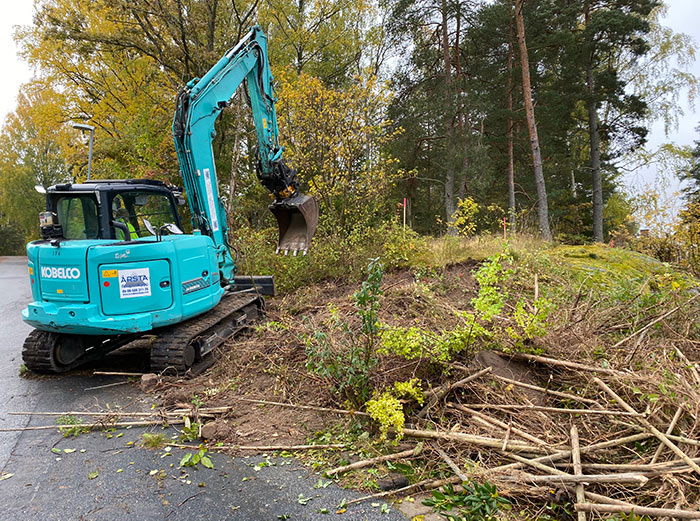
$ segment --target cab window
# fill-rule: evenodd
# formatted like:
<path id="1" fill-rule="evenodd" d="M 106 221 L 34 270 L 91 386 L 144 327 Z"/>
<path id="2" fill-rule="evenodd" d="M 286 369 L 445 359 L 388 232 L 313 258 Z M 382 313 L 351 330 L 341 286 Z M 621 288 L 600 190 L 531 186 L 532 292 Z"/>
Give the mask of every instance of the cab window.
<path id="1" fill-rule="evenodd" d="M 167 223 L 178 223 L 170 199 L 167 195 L 150 192 L 129 191 L 120 193 L 112 198 L 112 219 L 125 225 L 132 240 L 142 237 L 152 236 L 144 223 L 145 219 L 156 229 Z M 115 238 L 125 240 L 125 230 L 120 227 L 114 227 Z"/>
<path id="2" fill-rule="evenodd" d="M 94 239 L 98 238 L 99 230 L 99 223 L 96 203 L 91 195 L 79 195 L 75 196 L 64 196 L 59 198 L 56 204 L 58 220 L 61 225 L 64 239 Z"/>

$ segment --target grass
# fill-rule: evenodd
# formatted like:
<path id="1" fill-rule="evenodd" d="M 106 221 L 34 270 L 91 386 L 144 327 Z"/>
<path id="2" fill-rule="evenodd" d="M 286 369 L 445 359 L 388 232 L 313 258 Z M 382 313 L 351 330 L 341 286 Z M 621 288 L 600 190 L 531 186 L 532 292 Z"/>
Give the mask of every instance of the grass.
<path id="1" fill-rule="evenodd" d="M 157 449 L 161 448 L 169 443 L 170 441 L 168 437 L 164 433 L 159 433 L 155 434 L 143 433 L 141 442 L 143 447 L 151 449 Z"/>

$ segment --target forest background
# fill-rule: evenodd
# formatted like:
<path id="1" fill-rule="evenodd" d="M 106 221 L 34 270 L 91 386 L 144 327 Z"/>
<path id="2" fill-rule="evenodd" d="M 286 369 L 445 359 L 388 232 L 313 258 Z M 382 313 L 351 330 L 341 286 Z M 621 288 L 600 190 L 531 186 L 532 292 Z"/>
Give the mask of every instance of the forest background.
<path id="1" fill-rule="evenodd" d="M 652 0 L 249 0 L 78 0 L 35 0 L 33 24 L 19 27 L 14 36 L 24 60 L 36 71 L 33 79 L 22 87 L 16 107 L 0 131 L 0 253 L 22 253 L 25 242 L 38 237 L 37 215 L 45 203 L 33 186 L 85 180 L 87 168 L 86 138 L 71 126 L 78 122 L 96 126 L 93 174 L 96 178 L 153 178 L 181 185 L 171 134 L 174 99 L 180 86 L 203 73 L 257 21 L 268 35 L 279 100 L 277 108 L 286 159 L 298 170 L 305 190 L 319 198 L 322 215 L 317 243 L 327 246 L 320 256 L 329 265 L 350 247 L 375 241 L 379 227 L 395 234 L 406 201 L 407 227 L 422 235 L 503 233 L 540 235 L 564 243 L 609 242 L 634 247 L 663 259 L 698 268 L 696 247 L 700 226 L 700 149 L 669 144 L 654 150 L 646 144 L 649 129 L 657 123 L 670 130 L 678 123 L 683 95 L 694 101 L 699 80 L 688 71 L 697 50 L 691 38 L 661 26 L 664 3 Z M 225 199 L 236 245 L 250 259 L 274 243 L 274 222 L 265 210 L 269 198 L 255 177 L 255 138 L 245 92 L 239 91 L 219 120 L 214 145 L 220 189 Z M 658 184 L 632 194 L 622 184 L 624 174 L 653 163 L 663 176 L 685 179 L 684 209 L 676 216 Z M 640 237 L 640 225 L 650 231 Z"/>

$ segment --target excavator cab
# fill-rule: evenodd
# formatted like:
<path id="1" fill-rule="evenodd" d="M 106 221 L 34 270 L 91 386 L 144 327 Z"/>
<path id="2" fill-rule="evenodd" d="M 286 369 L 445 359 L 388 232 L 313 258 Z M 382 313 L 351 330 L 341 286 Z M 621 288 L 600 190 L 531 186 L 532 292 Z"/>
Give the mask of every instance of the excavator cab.
<path id="1" fill-rule="evenodd" d="M 277 252 L 287 254 L 291 252 L 296 256 L 298 252 L 307 253 L 311 245 L 311 241 L 315 233 L 319 217 L 319 209 L 317 201 L 311 196 L 299 193 L 285 200 L 275 202 L 268 207 L 278 222 L 279 236 Z"/>

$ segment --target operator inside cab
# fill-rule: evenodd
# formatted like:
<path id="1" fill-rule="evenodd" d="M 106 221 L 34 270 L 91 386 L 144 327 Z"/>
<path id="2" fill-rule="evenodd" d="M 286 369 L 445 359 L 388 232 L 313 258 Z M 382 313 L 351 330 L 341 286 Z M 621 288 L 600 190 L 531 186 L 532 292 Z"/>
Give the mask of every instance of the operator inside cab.
<path id="1" fill-rule="evenodd" d="M 130 240 L 134 240 L 139 238 L 134 226 L 131 223 L 129 219 L 129 213 L 123 205 L 121 195 L 114 198 L 112 205 L 113 215 L 113 220 L 124 224 L 129 229 Z M 125 234 L 122 229 L 115 227 L 115 237 L 119 240 L 125 240 Z"/>

